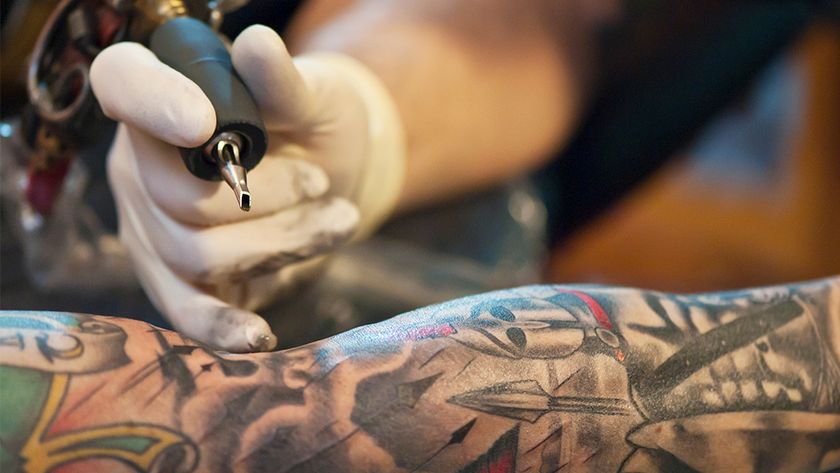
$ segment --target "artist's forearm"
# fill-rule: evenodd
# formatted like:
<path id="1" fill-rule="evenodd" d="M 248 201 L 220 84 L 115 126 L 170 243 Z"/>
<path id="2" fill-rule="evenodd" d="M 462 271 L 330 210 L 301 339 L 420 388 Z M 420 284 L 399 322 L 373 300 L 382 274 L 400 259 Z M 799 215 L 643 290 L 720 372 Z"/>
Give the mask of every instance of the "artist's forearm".
<path id="1" fill-rule="evenodd" d="M 505 0 L 449 1 L 380 0 L 351 2 L 321 0 L 304 9 L 290 38 L 296 51 L 339 51 L 358 58 L 383 80 L 401 113 L 409 142 L 408 175 L 400 206 L 407 207 L 422 204 L 522 174 L 547 158 L 571 130 L 586 92 L 583 85 L 590 73 L 592 22 L 585 21 L 578 2 L 533 1 L 525 5 Z M 319 4 L 348 4 L 322 14 Z M 319 21 L 310 17 L 321 15 L 329 18 Z"/>
<path id="2" fill-rule="evenodd" d="M 840 345 L 840 279 L 797 286 L 688 297 L 628 289 L 535 286 L 476 296 L 418 310 L 381 323 L 350 331 L 319 343 L 272 354 L 218 355 L 174 334 L 118 319 L 93 319 L 101 325 L 87 323 L 87 332 L 114 334 L 104 323 L 118 327 L 126 334 L 125 357 L 118 357 L 113 338 L 85 348 L 89 354 L 111 347 L 97 374 L 75 367 L 49 432 L 95 431 L 100 426 L 151 426 L 154 436 L 169 432 L 169 456 L 162 457 L 200 471 L 818 471 L 840 462 L 840 368 L 836 348 Z M 46 364 L 37 346 L 54 346 L 62 340 L 49 338 L 2 363 L 47 373 L 68 369 L 56 355 Z M 21 457 L 51 458 L 37 443 Z"/>

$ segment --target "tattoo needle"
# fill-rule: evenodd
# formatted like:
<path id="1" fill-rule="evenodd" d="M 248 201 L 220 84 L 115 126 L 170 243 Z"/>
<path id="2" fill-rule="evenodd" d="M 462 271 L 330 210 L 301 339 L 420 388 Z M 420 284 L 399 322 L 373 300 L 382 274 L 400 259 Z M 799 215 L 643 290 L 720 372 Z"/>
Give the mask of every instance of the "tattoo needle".
<path id="1" fill-rule="evenodd" d="M 238 143 L 232 139 L 221 137 L 217 142 L 212 154 L 222 176 L 225 181 L 233 190 L 239 206 L 242 211 L 249 211 L 251 207 L 251 195 L 248 188 L 247 179 L 247 172 L 240 162 L 240 148 Z"/>

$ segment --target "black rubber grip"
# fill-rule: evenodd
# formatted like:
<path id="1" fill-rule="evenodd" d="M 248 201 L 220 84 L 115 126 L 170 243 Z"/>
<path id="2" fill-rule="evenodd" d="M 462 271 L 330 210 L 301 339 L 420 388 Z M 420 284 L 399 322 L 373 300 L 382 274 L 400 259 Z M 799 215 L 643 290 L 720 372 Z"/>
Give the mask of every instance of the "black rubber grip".
<path id="1" fill-rule="evenodd" d="M 267 134 L 253 99 L 233 68 L 229 53 L 220 39 L 205 23 L 193 18 L 184 17 L 169 20 L 155 30 L 150 39 L 150 48 L 161 61 L 183 74 L 197 84 L 209 99 L 216 111 L 217 125 L 215 136 L 223 132 L 235 132 L 243 138 L 240 154 L 241 165 L 250 170 L 257 165 L 265 153 L 267 145 Z M 204 153 L 204 149 L 211 140 L 197 148 L 181 148 L 182 159 L 191 173 L 200 178 L 208 180 L 221 180 L 218 168 Z"/>

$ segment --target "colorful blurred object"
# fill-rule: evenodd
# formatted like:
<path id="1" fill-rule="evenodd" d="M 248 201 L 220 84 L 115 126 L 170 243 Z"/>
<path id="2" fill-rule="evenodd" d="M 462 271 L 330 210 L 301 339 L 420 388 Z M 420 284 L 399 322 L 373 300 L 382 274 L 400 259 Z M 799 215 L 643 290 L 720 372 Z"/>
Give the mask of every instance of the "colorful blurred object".
<path id="1" fill-rule="evenodd" d="M 622 202 L 566 240 L 554 253 L 547 273 L 551 281 L 588 281 L 650 287 L 663 290 L 698 291 L 800 280 L 840 273 L 840 217 L 840 86 L 840 27 L 822 24 L 813 27 L 758 79 L 745 99 L 715 119 L 692 146 Z"/>

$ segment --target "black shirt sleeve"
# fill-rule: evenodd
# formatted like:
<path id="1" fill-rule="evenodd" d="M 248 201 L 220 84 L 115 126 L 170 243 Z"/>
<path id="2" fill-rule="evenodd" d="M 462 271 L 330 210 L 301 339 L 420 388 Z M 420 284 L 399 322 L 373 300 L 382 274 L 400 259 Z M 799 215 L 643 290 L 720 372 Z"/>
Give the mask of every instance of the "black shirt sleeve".
<path id="1" fill-rule="evenodd" d="M 222 26 L 222 32 L 232 39 L 248 26 L 255 24 L 263 24 L 282 34 L 285 29 L 299 7 L 304 0 L 251 0 L 245 6 L 225 16 Z"/>

